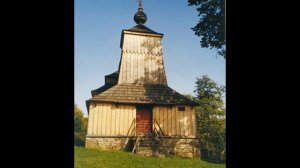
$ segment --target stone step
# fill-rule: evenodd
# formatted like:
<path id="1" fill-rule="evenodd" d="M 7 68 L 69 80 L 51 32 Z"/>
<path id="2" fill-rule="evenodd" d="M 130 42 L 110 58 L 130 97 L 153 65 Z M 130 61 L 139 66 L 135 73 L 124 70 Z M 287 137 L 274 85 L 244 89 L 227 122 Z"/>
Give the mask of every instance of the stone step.
<path id="1" fill-rule="evenodd" d="M 140 144 L 139 145 L 147 146 L 151 146 L 154 145 L 153 141 L 140 141 Z"/>
<path id="2" fill-rule="evenodd" d="M 141 147 L 141 146 L 136 150 L 140 151 L 149 150 L 153 150 L 153 148 L 151 147 Z"/>
<path id="3" fill-rule="evenodd" d="M 152 137 L 141 137 L 140 141 L 141 140 L 146 140 L 144 141 L 150 140 L 148 141 L 153 141 L 154 138 Z"/>
<path id="4" fill-rule="evenodd" d="M 144 152 L 142 153 L 136 153 L 137 155 L 148 156 L 155 156 L 157 154 L 153 152 Z"/>

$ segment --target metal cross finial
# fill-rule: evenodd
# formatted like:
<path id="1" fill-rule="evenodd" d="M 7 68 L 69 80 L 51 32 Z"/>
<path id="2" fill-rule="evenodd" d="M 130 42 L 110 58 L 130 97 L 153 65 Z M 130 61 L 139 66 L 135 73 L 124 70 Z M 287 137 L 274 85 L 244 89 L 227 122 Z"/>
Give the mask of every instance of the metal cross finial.
<path id="1" fill-rule="evenodd" d="M 139 8 L 142 8 L 142 0 L 138 0 L 139 2 Z"/>

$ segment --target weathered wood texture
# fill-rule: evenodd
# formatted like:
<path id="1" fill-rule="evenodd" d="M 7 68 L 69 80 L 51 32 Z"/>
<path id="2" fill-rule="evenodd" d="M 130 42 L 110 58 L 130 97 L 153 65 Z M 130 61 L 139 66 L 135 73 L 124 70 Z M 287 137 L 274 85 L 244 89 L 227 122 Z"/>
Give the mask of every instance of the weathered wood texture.
<path id="1" fill-rule="evenodd" d="M 157 121 L 164 132 L 166 136 L 181 136 L 192 137 L 196 137 L 196 128 L 195 113 L 195 109 L 190 106 L 185 106 L 185 111 L 178 111 L 178 106 L 166 107 L 161 106 L 157 106 L 153 108 L 153 118 Z"/>
<path id="2" fill-rule="evenodd" d="M 167 84 L 166 74 L 164 69 L 162 49 L 161 40 L 162 36 L 150 36 L 146 34 L 133 34 L 129 32 L 125 32 L 121 46 L 122 51 L 121 56 L 121 60 L 120 71 L 119 75 L 118 84 L 125 84 L 129 83 L 142 84 Z"/>
<path id="3" fill-rule="evenodd" d="M 90 107 L 90 110 L 88 122 L 88 135 L 97 135 L 101 136 L 112 135 L 122 135 L 126 136 L 129 129 L 133 121 L 136 117 L 136 111 L 135 106 L 127 105 L 119 105 L 117 106 L 113 104 L 107 103 L 100 103 L 102 104 L 97 104 L 94 108 L 92 104 Z"/>
<path id="4" fill-rule="evenodd" d="M 136 107 L 132 105 L 117 105 L 106 103 L 99 103 L 94 108 L 91 104 L 90 109 L 88 124 L 88 135 L 97 135 L 101 136 L 110 135 L 122 135 L 126 136 L 129 129 L 133 121 L 136 117 Z M 157 121 L 164 132 L 166 136 L 175 136 L 196 137 L 196 132 L 195 109 L 189 106 L 185 106 L 185 111 L 178 111 L 178 106 L 155 106 L 152 111 L 153 115 L 153 119 Z"/>

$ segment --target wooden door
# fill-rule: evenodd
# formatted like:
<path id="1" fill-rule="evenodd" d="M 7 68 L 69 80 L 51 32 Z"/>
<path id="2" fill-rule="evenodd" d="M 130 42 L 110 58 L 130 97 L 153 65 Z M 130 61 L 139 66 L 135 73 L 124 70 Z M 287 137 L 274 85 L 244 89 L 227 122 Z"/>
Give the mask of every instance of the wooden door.
<path id="1" fill-rule="evenodd" d="M 138 133 L 145 133 L 152 132 L 152 109 L 150 108 L 137 108 L 136 119 L 136 129 Z"/>

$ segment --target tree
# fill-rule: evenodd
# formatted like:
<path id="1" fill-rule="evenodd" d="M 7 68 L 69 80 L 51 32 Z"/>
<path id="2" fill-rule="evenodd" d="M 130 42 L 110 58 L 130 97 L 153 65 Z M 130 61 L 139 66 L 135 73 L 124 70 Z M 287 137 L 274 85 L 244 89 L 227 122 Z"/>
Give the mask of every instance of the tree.
<path id="1" fill-rule="evenodd" d="M 87 118 L 85 118 L 83 113 L 82 110 L 81 111 L 75 103 L 74 108 L 74 144 L 80 146 L 84 146 L 85 142 L 85 136 L 87 132 Z"/>
<path id="2" fill-rule="evenodd" d="M 200 145 L 202 158 L 212 160 L 219 160 L 217 161 L 225 160 L 226 152 L 226 144 L 225 133 L 226 129 L 225 124 L 226 124 L 225 115 L 225 109 L 222 97 L 225 92 L 225 87 L 216 83 L 216 82 L 211 79 L 206 75 L 205 75 L 200 78 L 197 78 L 195 83 L 196 85 L 196 89 L 194 92 L 196 93 L 196 97 L 194 97 L 194 101 L 198 102 L 199 106 L 196 107 L 197 129 L 198 133 L 200 137 Z"/>
<path id="3" fill-rule="evenodd" d="M 226 59 L 225 46 L 225 0 L 188 0 L 188 6 L 194 6 L 192 5 L 198 6 L 197 11 L 199 12 L 198 16 L 200 17 L 199 21 L 195 27 L 191 29 L 196 33 L 194 34 L 200 37 L 200 41 L 201 47 L 213 49 L 214 48 L 216 49 L 218 54 Z"/>

